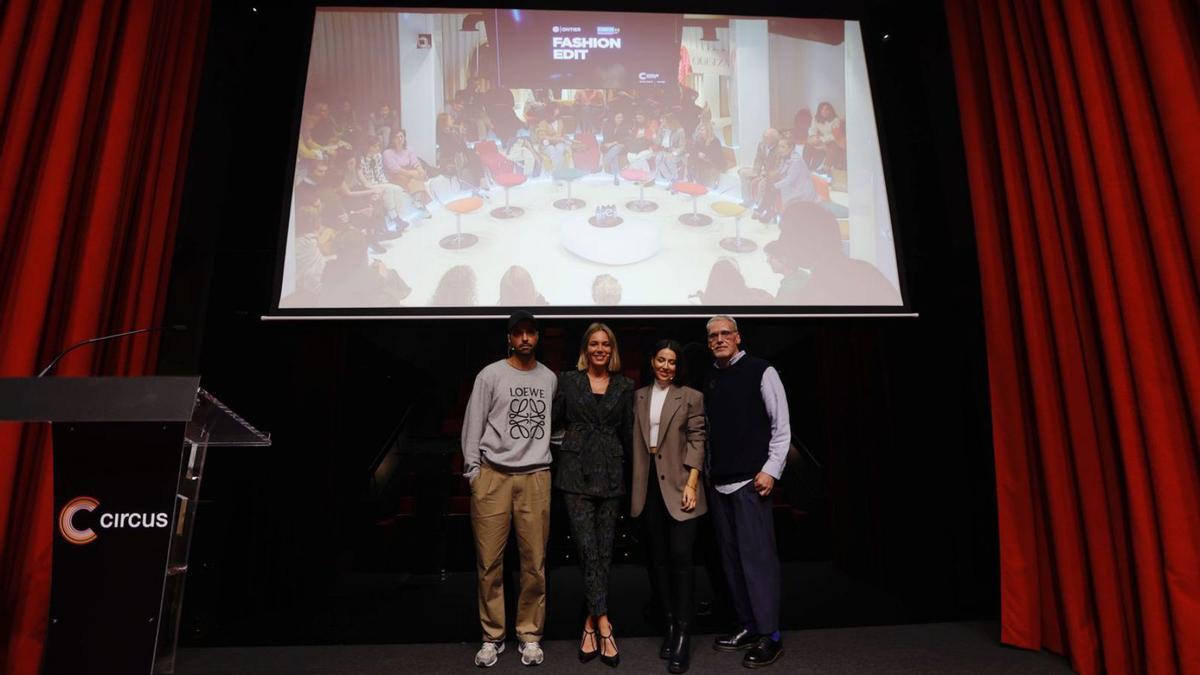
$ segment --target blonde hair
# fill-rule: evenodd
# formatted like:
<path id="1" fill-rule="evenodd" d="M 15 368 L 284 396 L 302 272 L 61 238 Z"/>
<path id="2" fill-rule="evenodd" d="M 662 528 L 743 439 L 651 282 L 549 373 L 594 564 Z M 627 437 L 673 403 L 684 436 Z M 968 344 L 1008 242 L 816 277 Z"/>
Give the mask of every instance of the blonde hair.
<path id="1" fill-rule="evenodd" d="M 584 333 L 581 343 L 579 357 L 576 366 L 578 370 L 586 370 L 588 366 L 586 351 L 591 336 L 596 332 L 604 332 L 610 341 L 611 345 L 611 352 L 608 364 L 608 372 L 617 372 L 621 369 L 619 352 L 615 333 L 604 323 L 597 322 L 591 324 Z"/>

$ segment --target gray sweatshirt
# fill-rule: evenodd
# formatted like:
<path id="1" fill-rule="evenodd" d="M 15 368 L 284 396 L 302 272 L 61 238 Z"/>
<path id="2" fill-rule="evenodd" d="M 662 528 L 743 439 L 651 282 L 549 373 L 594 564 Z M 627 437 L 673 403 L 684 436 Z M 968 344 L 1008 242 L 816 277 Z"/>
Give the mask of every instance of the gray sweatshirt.
<path id="1" fill-rule="evenodd" d="M 462 448 L 464 459 L 464 476 L 471 480 L 478 474 L 481 460 L 503 471 L 522 473 L 548 468 L 551 462 L 550 443 L 550 415 L 557 379 L 553 372 L 538 362 L 533 370 L 525 371 L 513 367 L 504 359 L 487 366 L 477 375 L 464 417 L 462 429 Z"/>

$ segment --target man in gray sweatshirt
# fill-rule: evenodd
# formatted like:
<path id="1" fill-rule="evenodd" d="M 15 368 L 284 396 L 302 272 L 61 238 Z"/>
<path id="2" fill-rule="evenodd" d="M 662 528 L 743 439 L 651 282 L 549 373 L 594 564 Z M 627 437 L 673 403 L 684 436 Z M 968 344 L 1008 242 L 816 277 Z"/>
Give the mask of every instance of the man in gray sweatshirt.
<path id="1" fill-rule="evenodd" d="M 551 490 L 550 415 L 557 379 L 553 372 L 534 357 L 539 335 L 534 316 L 519 310 L 508 319 L 509 356 L 484 368 L 476 377 L 461 429 L 464 473 L 471 485 L 471 517 L 477 553 L 478 599 L 484 641 L 475 658 L 476 666 L 491 667 L 504 649 L 505 619 L 503 584 L 503 559 L 510 526 L 515 525 L 521 568 L 521 586 L 517 608 L 516 632 L 523 665 L 539 665 L 543 660 L 542 639 L 545 614 L 545 553 L 548 540 Z"/>

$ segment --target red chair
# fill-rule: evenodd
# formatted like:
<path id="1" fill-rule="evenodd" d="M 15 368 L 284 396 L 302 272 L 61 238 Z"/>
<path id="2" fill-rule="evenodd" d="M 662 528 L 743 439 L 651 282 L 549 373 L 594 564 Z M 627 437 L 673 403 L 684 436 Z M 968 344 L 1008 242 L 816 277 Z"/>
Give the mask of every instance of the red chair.
<path id="1" fill-rule="evenodd" d="M 515 172 L 508 172 L 499 174 L 493 175 L 493 181 L 504 189 L 505 201 L 503 207 L 494 209 L 490 212 L 493 217 L 503 219 L 508 219 L 521 216 L 525 211 L 519 207 L 511 207 L 509 200 L 509 192 L 511 188 L 522 184 L 527 180 L 523 174 Z"/>
<path id="2" fill-rule="evenodd" d="M 621 171 L 620 176 L 626 180 L 635 183 L 639 186 L 639 199 L 625 203 L 626 207 L 632 211 L 637 212 L 649 212 L 658 209 L 658 203 L 644 199 L 644 183 L 650 180 L 651 176 L 648 172 L 637 169 L 627 168 Z"/>
<path id="3" fill-rule="evenodd" d="M 516 164 L 500 153 L 494 142 L 489 140 L 476 143 L 475 150 L 485 168 L 495 181 L 495 176 L 502 174 L 512 173 L 516 171 Z"/>
<path id="4" fill-rule="evenodd" d="M 707 194 L 708 190 L 706 187 L 697 183 L 687 182 L 675 182 L 672 187 L 676 191 L 691 196 L 693 209 L 692 213 L 679 216 L 678 220 L 683 224 L 694 227 L 703 227 L 711 224 L 712 218 L 706 215 L 697 213 L 697 201 L 698 197 Z"/>

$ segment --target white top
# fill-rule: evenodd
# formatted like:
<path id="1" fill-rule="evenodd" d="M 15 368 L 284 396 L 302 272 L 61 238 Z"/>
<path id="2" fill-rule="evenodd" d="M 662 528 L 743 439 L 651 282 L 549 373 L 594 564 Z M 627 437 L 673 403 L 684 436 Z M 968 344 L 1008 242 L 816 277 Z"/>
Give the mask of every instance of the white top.
<path id="1" fill-rule="evenodd" d="M 771 437 L 768 449 L 768 458 L 761 470 L 778 480 L 781 476 L 786 463 L 787 452 L 790 442 L 790 426 L 789 411 L 783 386 L 778 373 L 773 367 L 768 367 L 763 373 L 760 385 L 760 390 L 771 424 Z M 731 484 L 715 485 L 715 489 L 722 494 L 731 494 L 753 481 L 752 479 Z M 720 367 L 730 367 L 744 356 L 745 352 L 741 350 L 724 366 L 716 365 Z"/>
<path id="2" fill-rule="evenodd" d="M 650 445 L 656 448 L 659 436 L 659 429 L 661 418 L 661 413 L 665 400 L 666 395 L 669 390 L 669 386 L 663 386 L 656 381 L 651 391 L 649 418 L 650 425 L 649 429 L 650 437 Z"/>

